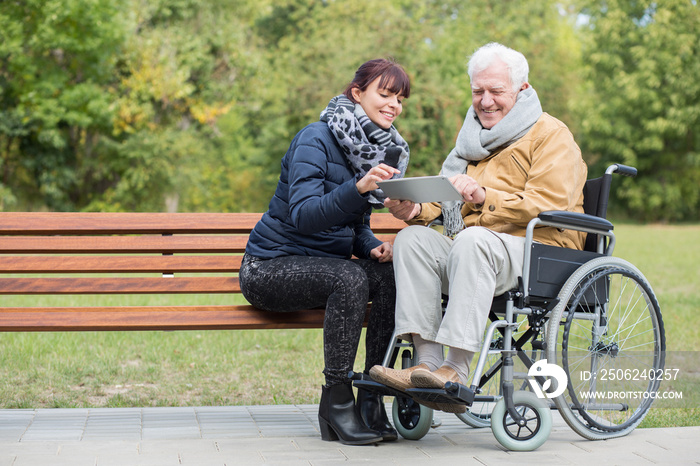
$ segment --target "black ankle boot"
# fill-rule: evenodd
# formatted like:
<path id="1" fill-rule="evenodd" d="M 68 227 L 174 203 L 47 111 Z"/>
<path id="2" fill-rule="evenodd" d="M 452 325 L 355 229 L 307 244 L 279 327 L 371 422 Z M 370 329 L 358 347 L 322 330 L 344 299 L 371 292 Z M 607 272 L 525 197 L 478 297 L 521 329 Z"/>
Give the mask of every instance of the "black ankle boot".
<path id="1" fill-rule="evenodd" d="M 389 421 L 386 412 L 382 398 L 379 394 L 375 394 L 363 389 L 358 389 L 357 403 L 356 403 L 358 414 L 367 426 L 371 429 L 377 431 L 381 434 L 384 441 L 392 441 L 398 439 L 398 434 Z"/>
<path id="2" fill-rule="evenodd" d="M 369 429 L 358 415 L 355 406 L 355 400 L 350 383 L 329 386 L 323 386 L 318 416 L 322 439 L 326 441 L 339 440 L 342 444 L 357 445 L 376 443 L 382 441 L 382 436 L 379 432 Z"/>

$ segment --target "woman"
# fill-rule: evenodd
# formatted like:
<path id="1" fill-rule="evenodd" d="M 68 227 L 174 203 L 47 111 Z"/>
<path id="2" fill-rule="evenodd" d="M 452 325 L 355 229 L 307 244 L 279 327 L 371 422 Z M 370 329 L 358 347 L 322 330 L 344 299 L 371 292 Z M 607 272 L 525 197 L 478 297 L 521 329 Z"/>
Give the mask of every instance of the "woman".
<path id="1" fill-rule="evenodd" d="M 308 125 L 296 135 L 282 161 L 281 175 L 269 208 L 250 235 L 239 276 L 243 294 L 252 305 L 268 311 L 286 312 L 325 306 L 324 336 L 325 384 L 322 389 L 319 411 L 319 423 L 323 440 L 338 440 L 347 444 L 369 444 L 398 438 L 388 419 L 380 396 L 360 390 L 356 404 L 348 374 L 353 366 L 368 302 L 373 302 L 367 329 L 365 372 L 383 360 L 394 326 L 395 289 L 392 262 L 392 245 L 377 239 L 370 229 L 369 222 L 372 206 L 382 207 L 384 196 L 375 182 L 404 175 L 409 156 L 409 148 L 392 124 L 401 113 L 403 99 L 410 96 L 409 78 L 401 66 L 389 60 L 378 59 L 366 62 L 360 67 L 342 95 L 334 97 L 321 113 L 320 121 Z"/>

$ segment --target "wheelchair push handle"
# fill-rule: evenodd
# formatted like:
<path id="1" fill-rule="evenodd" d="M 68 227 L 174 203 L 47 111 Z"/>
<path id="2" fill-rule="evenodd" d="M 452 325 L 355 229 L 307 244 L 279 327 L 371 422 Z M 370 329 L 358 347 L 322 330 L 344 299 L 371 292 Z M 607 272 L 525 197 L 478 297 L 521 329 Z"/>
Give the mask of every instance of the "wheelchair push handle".
<path id="1" fill-rule="evenodd" d="M 610 174 L 615 173 L 625 176 L 630 177 L 635 177 L 637 174 L 637 169 L 634 167 L 621 164 L 612 164 L 605 172 Z"/>

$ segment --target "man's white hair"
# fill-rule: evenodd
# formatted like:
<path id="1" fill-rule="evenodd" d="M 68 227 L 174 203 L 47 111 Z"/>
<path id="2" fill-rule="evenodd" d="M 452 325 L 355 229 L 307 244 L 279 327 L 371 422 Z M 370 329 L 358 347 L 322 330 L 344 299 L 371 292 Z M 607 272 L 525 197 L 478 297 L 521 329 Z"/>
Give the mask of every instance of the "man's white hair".
<path id="1" fill-rule="evenodd" d="M 518 91 L 523 84 L 528 82 L 529 65 L 525 56 L 521 53 L 496 42 L 492 42 L 485 45 L 476 50 L 469 60 L 468 65 L 468 76 L 472 82 L 475 74 L 486 69 L 498 58 L 505 63 L 508 69 L 511 82 L 514 91 Z"/>

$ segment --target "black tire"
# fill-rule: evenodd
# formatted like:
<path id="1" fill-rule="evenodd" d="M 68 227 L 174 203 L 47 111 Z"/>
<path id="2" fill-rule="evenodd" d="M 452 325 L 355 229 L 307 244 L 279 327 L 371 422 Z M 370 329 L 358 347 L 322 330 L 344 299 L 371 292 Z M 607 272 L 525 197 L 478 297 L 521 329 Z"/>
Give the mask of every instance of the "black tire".
<path id="1" fill-rule="evenodd" d="M 600 257 L 581 265 L 569 278 L 559 293 L 559 302 L 552 312 L 547 329 L 547 361 L 562 366 L 568 378 L 567 389 L 553 400 L 568 425 L 582 437 L 593 440 L 626 436 L 643 420 L 653 401 L 653 395 L 658 391 L 665 360 L 665 337 L 662 317 L 657 300 L 647 280 L 637 268 L 622 259 L 611 257 Z"/>
<path id="2" fill-rule="evenodd" d="M 422 405 L 410 398 L 399 397 L 395 397 L 392 407 L 392 415 L 395 427 L 401 436 L 409 440 L 418 440 L 424 437 L 429 431 L 432 425 L 433 415 L 433 410 Z"/>
<path id="3" fill-rule="evenodd" d="M 492 413 L 491 422 L 493 433 L 498 442 L 506 448 L 513 451 L 532 451 L 540 447 L 549 437 L 552 427 L 552 418 L 550 408 L 532 392 L 516 391 L 513 394 L 513 400 L 517 413 L 525 419 L 523 425 L 516 423 L 507 411 L 505 399 L 501 399 L 496 405 Z"/>

